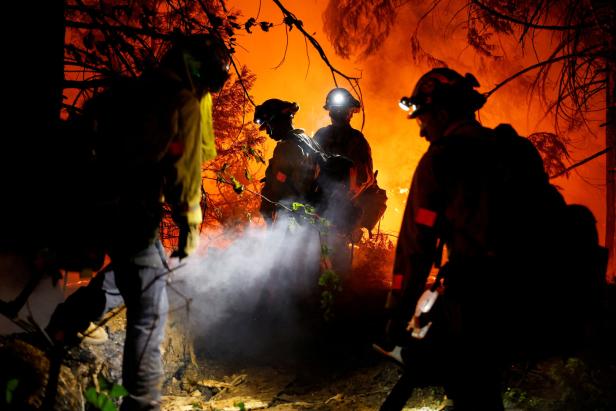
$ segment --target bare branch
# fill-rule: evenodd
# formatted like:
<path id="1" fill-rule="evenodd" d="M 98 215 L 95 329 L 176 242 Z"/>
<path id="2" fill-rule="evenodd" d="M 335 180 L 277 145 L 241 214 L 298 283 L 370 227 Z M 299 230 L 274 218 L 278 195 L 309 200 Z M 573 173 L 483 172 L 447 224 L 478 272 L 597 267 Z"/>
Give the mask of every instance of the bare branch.
<path id="1" fill-rule="evenodd" d="M 600 156 L 606 154 L 613 149 L 615 148 L 612 147 L 608 147 L 576 163 L 562 171 L 552 176 L 550 176 L 550 179 L 556 178 L 561 176 L 578 167 Z"/>
<path id="2" fill-rule="evenodd" d="M 359 80 L 359 77 L 355 77 L 347 75 L 337 69 L 332 65 L 318 41 L 303 28 L 303 22 L 287 9 L 284 6 L 279 0 L 272 0 L 280 9 L 285 17 L 285 23 L 295 27 L 303 34 L 317 51 L 322 59 L 331 71 L 334 83 L 338 85 L 336 78 L 336 74 L 349 81 L 355 80 Z"/>
<path id="3" fill-rule="evenodd" d="M 281 67 L 284 62 L 285 61 L 288 49 L 289 41 L 289 31 L 288 26 L 285 25 L 285 39 L 286 37 L 284 52 L 282 57 L 279 63 L 273 68 L 275 69 L 279 69 L 277 68 Z"/>

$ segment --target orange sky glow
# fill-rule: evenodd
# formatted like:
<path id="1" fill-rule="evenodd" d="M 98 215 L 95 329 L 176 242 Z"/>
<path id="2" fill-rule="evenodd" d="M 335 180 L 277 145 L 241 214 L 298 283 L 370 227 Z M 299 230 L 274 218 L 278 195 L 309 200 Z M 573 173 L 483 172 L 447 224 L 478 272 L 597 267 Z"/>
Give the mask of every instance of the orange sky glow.
<path id="1" fill-rule="evenodd" d="M 378 184 L 386 189 L 389 198 L 387 210 L 380 228 L 387 233 L 397 234 L 401 221 L 412 175 L 421 156 L 427 148 L 427 143 L 420 138 L 416 122 L 408 120 L 397 104 L 401 96 L 409 94 L 419 76 L 431 67 L 424 65 L 415 65 L 411 56 L 409 39 L 419 15 L 425 11 L 407 7 L 401 8 L 390 35 L 375 54 L 365 59 L 352 58 L 345 60 L 336 55 L 323 30 L 322 14 L 328 0 L 285 0 L 284 5 L 303 22 L 304 28 L 319 41 L 333 65 L 348 75 L 360 76 L 366 117 L 363 131 L 371 145 L 375 170 L 379 170 Z M 263 32 L 257 27 L 253 27 L 253 34 L 242 32 L 237 35 L 239 46 L 235 55 L 240 63 L 248 66 L 258 76 L 252 92 L 257 104 L 268 98 L 279 98 L 297 102 L 300 108 L 294 124 L 311 135 L 319 128 L 329 124 L 327 112 L 322 108 L 326 94 L 334 85 L 329 70 L 312 47 L 308 44 L 308 52 L 302 35 L 296 29 L 289 32 L 287 53 L 282 63 L 285 47 L 285 26 L 281 24 L 282 14 L 272 1 L 262 0 L 257 21 L 270 21 L 276 25 L 268 32 Z M 482 85 L 479 91 L 485 91 L 518 70 L 535 62 L 533 53 L 514 44 L 505 48 L 509 54 L 500 62 L 478 57 L 467 44 L 462 30 L 456 30 L 455 21 L 447 27 L 440 26 L 437 15 L 423 22 L 420 39 L 424 48 L 458 71 L 474 73 Z M 536 131 L 554 131 L 553 121 L 536 99 L 530 99 L 526 87 L 529 83 L 530 77 L 511 83 L 493 95 L 480 113 L 482 124 L 493 127 L 500 123 L 510 123 L 524 136 Z M 552 182 L 561 187 L 568 202 L 585 204 L 591 208 L 599 221 L 598 227 L 603 240 L 605 228 L 605 158 L 601 157 L 579 168 L 567 178 L 558 178 Z M 605 140 L 596 120 L 584 134 L 571 135 L 576 147 L 570 147 L 574 163 L 603 148 Z M 259 0 L 228 0 L 228 7 L 240 11 L 243 17 L 240 21 L 257 16 Z M 362 117 L 360 113 L 351 121 L 355 128 L 361 128 Z M 345 81 L 340 79 L 340 86 L 346 86 Z M 546 51 L 550 39 L 545 39 Z M 274 146 L 269 141 L 269 151 Z"/>

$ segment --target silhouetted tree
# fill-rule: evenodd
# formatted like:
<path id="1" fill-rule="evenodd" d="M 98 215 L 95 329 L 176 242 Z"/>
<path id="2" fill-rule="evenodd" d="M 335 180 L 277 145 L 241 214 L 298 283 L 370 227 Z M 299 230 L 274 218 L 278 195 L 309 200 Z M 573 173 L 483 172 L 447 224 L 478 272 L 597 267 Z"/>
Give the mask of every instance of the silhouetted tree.
<path id="1" fill-rule="evenodd" d="M 337 54 L 345 58 L 358 54 L 365 56 L 372 54 L 376 51 L 388 35 L 395 20 L 395 7 L 401 1 L 389 0 L 372 1 L 368 0 L 342 0 L 338 1 L 330 1 L 323 15 L 325 33 L 331 41 Z M 362 41 L 357 41 L 358 37 Z"/>

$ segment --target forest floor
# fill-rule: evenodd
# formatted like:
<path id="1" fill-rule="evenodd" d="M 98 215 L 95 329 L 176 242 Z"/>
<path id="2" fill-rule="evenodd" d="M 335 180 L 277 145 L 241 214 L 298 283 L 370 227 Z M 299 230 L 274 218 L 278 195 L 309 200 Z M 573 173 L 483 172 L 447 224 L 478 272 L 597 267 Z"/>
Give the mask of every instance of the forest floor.
<path id="1" fill-rule="evenodd" d="M 292 348 L 289 341 L 278 341 L 272 350 L 258 353 L 249 349 L 256 345 L 256 339 L 225 340 L 224 349 L 209 349 L 195 345 L 197 352 L 192 362 L 167 379 L 163 407 L 164 411 L 197 410 L 377 410 L 403 371 L 398 365 L 376 353 L 370 345 L 377 340 L 382 327 L 382 318 L 370 316 L 381 303 L 382 294 L 356 295 L 351 300 L 361 301 L 329 327 L 321 329 Z M 549 411 L 616 410 L 616 316 L 613 307 L 603 316 L 602 329 L 592 347 L 574 356 L 545 358 L 540 361 L 514 363 L 505 373 L 503 399 L 507 410 Z M 404 410 L 438 410 L 444 402 L 443 388 L 427 386 L 416 389 Z M 225 329 L 233 330 L 242 327 L 241 318 L 238 323 L 227 323 Z M 616 294 L 613 286 L 610 290 L 612 302 Z"/>
<path id="2" fill-rule="evenodd" d="M 351 298 L 358 303 L 328 326 L 313 328 L 310 333 L 292 338 L 267 339 L 267 344 L 259 344 L 258 340 L 269 334 L 268 328 L 262 325 L 252 337 L 238 331 L 246 327 L 243 317 L 225 322 L 209 340 L 189 339 L 182 333 L 185 323 L 171 319 L 164 348 L 165 372 L 162 411 L 216 410 L 377 410 L 401 374 L 401 367 L 377 354 L 371 347 L 382 327 L 382 318 L 367 315 L 375 312 L 374 307 L 383 305 L 381 292 L 370 295 L 355 295 Z M 567 411 L 616 410 L 616 316 L 613 305 L 605 315 L 601 333 L 591 349 L 572 357 L 554 357 L 531 363 L 514 363 L 506 373 L 503 398 L 507 410 Z M 83 393 L 93 387 L 103 393 L 103 381 L 119 382 L 121 375 L 124 320 L 121 314 L 105 325 L 110 338 L 106 343 L 96 346 L 81 345 L 65 354 L 59 376 L 58 399 L 51 410 L 97 410 L 84 399 Z M 40 409 L 46 394 L 39 388 L 31 390 L 33 394 L 25 395 L 26 383 L 39 387 L 46 383 L 51 367 L 46 354 L 36 348 L 36 343 L 18 336 L 0 337 L 0 394 L 9 396 L 10 381 L 20 380 L 18 387 L 11 393 L 15 410 Z M 445 398 L 442 388 L 429 386 L 416 389 L 404 410 L 437 411 Z M 615 302 L 614 286 L 610 288 L 610 301 Z M 35 373 L 23 373 L 29 367 L 37 368 Z M 218 340 L 220 344 L 212 346 L 212 339 Z M 191 344 L 194 350 L 186 349 Z"/>

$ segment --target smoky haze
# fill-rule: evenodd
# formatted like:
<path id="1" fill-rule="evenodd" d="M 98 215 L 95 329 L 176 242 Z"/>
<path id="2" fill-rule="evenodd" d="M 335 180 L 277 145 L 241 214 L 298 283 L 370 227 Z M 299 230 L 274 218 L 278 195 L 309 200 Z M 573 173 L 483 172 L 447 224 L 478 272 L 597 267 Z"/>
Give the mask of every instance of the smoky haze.
<path id="1" fill-rule="evenodd" d="M 409 121 L 397 105 L 401 97 L 409 95 L 419 77 L 434 65 L 427 57 L 413 60 L 411 37 L 420 19 L 432 7 L 432 2 L 389 2 L 309 0 L 302 2 L 291 2 L 286 6 L 302 20 L 304 26 L 319 42 L 334 66 L 347 74 L 360 77 L 366 118 L 363 133 L 371 145 L 375 171 L 379 170 L 379 185 L 388 191 L 388 206 L 380 229 L 396 235 L 400 226 L 411 179 L 418 162 L 429 145 L 420 137 L 415 121 Z M 257 31 L 251 35 L 238 33 L 242 47 L 237 50 L 238 57 L 257 74 L 257 79 L 252 90 L 256 101 L 274 97 L 297 102 L 300 107 L 294 123 L 311 135 L 319 128 L 330 123 L 323 106 L 326 94 L 334 87 L 331 74 L 316 52 L 305 45 L 303 36 L 295 30 L 288 32 L 288 49 L 284 25 L 279 25 L 266 32 Z M 494 39 L 494 43 L 503 46 L 501 59 L 489 59 L 472 51 L 463 28 L 467 21 L 467 13 L 458 13 L 463 1 L 442 2 L 429 17 L 424 19 L 417 34 L 424 50 L 459 72 L 475 74 L 481 84 L 479 91 L 484 92 L 516 72 L 537 62 L 537 52 L 542 60 L 552 49 L 550 33 L 535 42 L 536 48 L 521 48 L 516 37 Z M 535 71 L 513 81 L 493 95 L 479 114 L 483 124 L 491 128 L 501 123 L 511 123 L 521 135 L 527 136 L 533 132 L 554 130 L 553 117 L 544 115 L 546 108 L 537 92 L 530 93 Z M 568 202 L 585 204 L 591 208 L 599 221 L 598 227 L 601 234 L 605 229 L 605 159 L 601 157 L 579 168 L 569 178 L 561 177 L 554 181 L 562 190 Z M 604 148 L 598 122 L 591 125 L 597 136 L 589 135 L 588 130 L 570 130 L 566 136 L 577 144 L 571 147 L 572 163 Z M 256 16 L 259 9 L 259 19 L 275 22 L 280 21 L 280 12 L 272 2 L 257 2 L 246 0 L 232 0 L 229 5 L 238 8 L 246 18 Z M 378 8 L 380 4 L 397 4 L 394 19 L 361 18 L 356 15 L 361 11 Z M 348 46 L 348 59 L 336 53 L 336 48 L 330 41 L 337 28 L 344 29 L 334 36 Z M 352 124 L 358 130 L 362 125 L 362 114 L 354 116 Z M 340 86 L 348 87 L 347 83 L 338 78 Z M 380 14 L 390 8 L 377 9 Z M 284 54 L 283 65 L 278 66 Z M 374 51 L 367 56 L 365 51 Z M 378 49 L 371 48 L 378 43 Z"/>
<path id="2" fill-rule="evenodd" d="M 212 356 L 240 359 L 261 356 L 265 359 L 268 352 L 275 353 L 282 346 L 290 350 L 301 342 L 310 313 L 318 309 L 318 283 L 320 256 L 320 243 L 318 231 L 312 224 L 298 225 L 286 219 L 280 219 L 270 229 L 251 227 L 224 248 L 209 247 L 205 255 L 193 257 L 188 260 L 188 264 L 177 272 L 174 279 L 176 286 L 192 300 L 190 314 L 190 326 L 197 350 L 202 350 Z M 184 303 L 174 292 L 169 291 L 171 307 Z"/>

